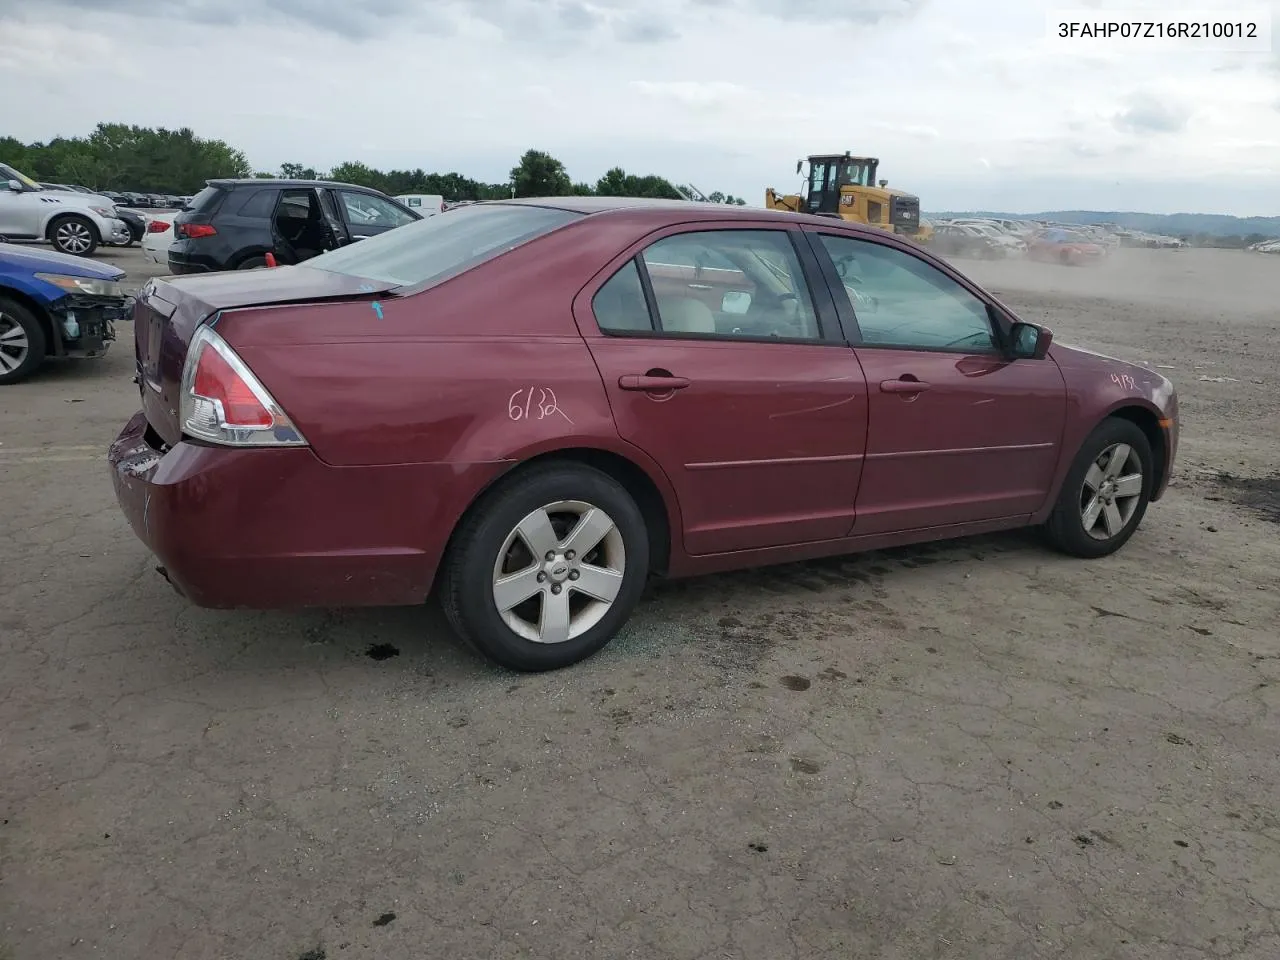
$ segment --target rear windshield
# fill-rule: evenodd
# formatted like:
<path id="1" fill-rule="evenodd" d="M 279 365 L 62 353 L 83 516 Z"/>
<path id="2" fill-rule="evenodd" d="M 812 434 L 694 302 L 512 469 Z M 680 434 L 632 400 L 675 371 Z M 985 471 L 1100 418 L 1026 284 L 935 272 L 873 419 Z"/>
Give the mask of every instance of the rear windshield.
<path id="1" fill-rule="evenodd" d="M 216 186 L 207 186 L 194 196 L 184 209 L 188 211 L 199 212 L 212 212 L 220 200 L 223 192 Z"/>
<path id="2" fill-rule="evenodd" d="M 403 286 L 417 286 L 459 274 L 581 217 L 580 213 L 543 207 L 508 204 L 483 204 L 464 207 L 399 227 L 307 260 L 303 266 Z"/>

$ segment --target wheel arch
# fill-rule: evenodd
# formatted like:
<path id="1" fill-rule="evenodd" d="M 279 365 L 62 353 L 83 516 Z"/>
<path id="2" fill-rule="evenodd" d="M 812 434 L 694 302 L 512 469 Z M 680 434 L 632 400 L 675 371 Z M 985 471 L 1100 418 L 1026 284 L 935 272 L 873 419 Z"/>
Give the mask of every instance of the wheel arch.
<path id="1" fill-rule="evenodd" d="M 8 299 L 31 311 L 40 323 L 46 338 L 46 348 L 49 356 L 63 356 L 65 352 L 65 347 L 61 336 L 54 326 L 53 319 L 49 313 L 40 303 L 30 296 L 12 287 L 6 286 L 0 286 L 0 299 Z"/>
<path id="2" fill-rule="evenodd" d="M 576 445 L 535 452 L 510 460 L 508 468 L 497 473 L 475 493 L 454 524 L 445 546 L 433 580 L 437 581 L 450 553 L 455 547 L 457 535 L 473 512 L 482 506 L 485 498 L 497 485 L 536 467 L 554 463 L 576 463 L 597 469 L 621 484 L 635 500 L 644 518 L 650 541 L 650 572 L 662 575 L 667 572 L 673 547 L 674 532 L 680 529 L 679 509 L 672 491 L 660 469 L 641 464 L 642 456 L 627 456 L 620 452 L 597 446 Z"/>
<path id="3" fill-rule="evenodd" d="M 1152 490 L 1162 490 L 1161 483 L 1169 466 L 1168 443 L 1160 424 L 1161 415 L 1155 406 L 1137 398 L 1127 397 L 1104 409 L 1086 426 L 1073 429 L 1069 422 L 1057 473 L 1042 508 L 1031 515 L 1030 522 L 1035 525 L 1044 522 L 1051 514 L 1061 492 L 1062 486 L 1081 447 L 1088 437 L 1109 419 L 1124 419 L 1136 425 L 1148 439 L 1155 459 Z M 1153 496 L 1151 503 L 1159 499 Z"/>
<path id="4" fill-rule="evenodd" d="M 232 257 L 228 258 L 228 267 L 231 269 L 240 269 L 243 263 L 249 260 L 257 258 L 264 258 L 271 248 L 258 244 L 254 244 L 242 248 L 235 253 Z"/>
<path id="5" fill-rule="evenodd" d="M 99 246 L 104 243 L 102 233 L 94 219 L 86 214 L 71 210 L 55 212 L 46 223 L 43 235 L 46 240 L 52 240 L 52 235 L 56 225 L 59 221 L 71 218 L 79 219 L 88 223 Z"/>
<path id="6" fill-rule="evenodd" d="M 1134 423 L 1147 437 L 1155 460 L 1152 486 L 1152 490 L 1161 490 L 1169 465 L 1169 454 L 1167 438 L 1160 422 L 1160 415 L 1149 407 L 1143 405 L 1129 403 L 1112 408 L 1099 423 L 1108 418 L 1122 419 Z"/>

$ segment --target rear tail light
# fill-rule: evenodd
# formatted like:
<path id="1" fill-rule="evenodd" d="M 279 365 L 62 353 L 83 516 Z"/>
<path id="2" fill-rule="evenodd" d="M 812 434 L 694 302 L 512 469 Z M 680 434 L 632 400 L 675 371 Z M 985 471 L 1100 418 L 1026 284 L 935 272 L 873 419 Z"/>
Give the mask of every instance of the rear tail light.
<path id="1" fill-rule="evenodd" d="M 181 426 L 184 433 L 194 438 L 221 445 L 239 447 L 262 446 L 305 446 L 307 442 L 288 416 L 247 366 L 211 326 L 201 325 L 192 339 L 183 370 L 180 403 Z"/>
<path id="2" fill-rule="evenodd" d="M 168 230 L 171 225 L 167 222 L 153 218 L 147 225 L 147 233 L 162 233 Z"/>
<path id="3" fill-rule="evenodd" d="M 181 224 L 175 224 L 175 232 L 190 239 L 195 239 L 213 236 L 217 234 L 216 230 L 212 225 L 204 224 L 183 223 Z"/>

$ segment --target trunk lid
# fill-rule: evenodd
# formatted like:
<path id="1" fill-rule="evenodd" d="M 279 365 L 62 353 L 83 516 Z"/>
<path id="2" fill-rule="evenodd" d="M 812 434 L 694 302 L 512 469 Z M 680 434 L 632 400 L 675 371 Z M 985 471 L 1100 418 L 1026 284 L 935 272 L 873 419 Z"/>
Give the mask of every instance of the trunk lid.
<path id="1" fill-rule="evenodd" d="M 133 317 L 137 377 L 144 410 L 152 430 L 166 443 L 173 446 L 183 438 L 179 417 L 181 380 L 188 347 L 197 327 L 212 320 L 219 311 L 231 308 L 327 301 L 371 296 L 392 290 L 394 284 L 298 266 L 153 279 L 144 286 L 136 300 Z"/>

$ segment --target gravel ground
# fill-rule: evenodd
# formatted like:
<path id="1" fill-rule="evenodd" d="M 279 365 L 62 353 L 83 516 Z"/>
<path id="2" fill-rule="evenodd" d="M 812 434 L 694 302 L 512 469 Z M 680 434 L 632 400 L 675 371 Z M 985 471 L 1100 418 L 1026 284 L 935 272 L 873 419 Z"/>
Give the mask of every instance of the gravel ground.
<path id="1" fill-rule="evenodd" d="M 1269 958 L 1280 956 L 1280 726 L 1280 392 L 1275 381 L 1280 259 L 1228 251 L 1125 251 L 1097 270 L 1017 263 L 963 265 L 1029 319 L 1049 323 L 1059 338 L 1158 366 L 1179 385 L 1185 428 L 1173 487 L 1121 554 L 1096 563 L 1063 559 L 1022 533 L 655 586 L 625 635 L 594 660 L 555 675 L 513 676 L 480 664 L 450 636 L 435 608 L 285 614 L 194 610 L 171 592 L 118 513 L 103 460 L 106 445 L 136 406 L 129 327 L 106 361 L 58 367 L 4 394 L 0 410 L 0 657 L 0 959 L 77 957 L 300 960 L 376 958 L 975 958 Z M 148 274 L 136 251 L 115 256 L 138 282 Z"/>

